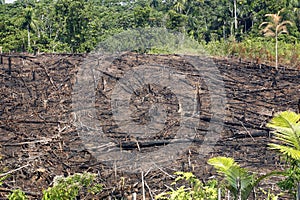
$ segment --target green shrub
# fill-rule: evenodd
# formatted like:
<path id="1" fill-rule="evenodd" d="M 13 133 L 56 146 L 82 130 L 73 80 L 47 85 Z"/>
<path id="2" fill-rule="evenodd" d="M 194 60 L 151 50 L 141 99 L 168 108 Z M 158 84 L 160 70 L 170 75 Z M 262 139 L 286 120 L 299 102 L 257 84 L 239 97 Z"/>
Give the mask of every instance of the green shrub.
<path id="1" fill-rule="evenodd" d="M 28 199 L 25 194 L 24 192 L 19 189 L 14 190 L 11 194 L 8 195 L 8 199 L 11 200 L 26 200 Z"/>
<path id="2" fill-rule="evenodd" d="M 77 196 L 79 196 L 80 192 L 85 193 L 83 194 L 90 193 L 95 194 L 100 192 L 102 190 L 102 186 L 99 184 L 94 184 L 95 178 L 96 180 L 96 175 L 94 174 L 88 173 L 84 173 L 82 174 L 75 174 L 71 176 L 65 178 L 63 177 L 56 177 L 54 181 L 54 186 L 47 189 L 47 190 L 43 191 L 43 200 L 64 200 L 68 199 L 69 200 L 76 199 Z"/>
<path id="3" fill-rule="evenodd" d="M 213 56 L 232 56 L 250 60 L 260 63 L 262 62 L 267 63 L 275 63 L 275 51 L 273 38 L 268 38 L 268 39 L 260 37 L 256 37 L 254 38 L 247 38 L 241 42 L 237 42 L 232 39 L 218 41 L 212 41 L 205 45 L 205 48 L 208 53 Z M 300 44 L 296 43 L 294 44 L 288 43 L 284 41 L 279 41 L 278 43 L 280 47 L 278 50 L 279 63 L 283 65 L 287 65 L 291 67 L 295 67 L 299 65 L 300 61 L 299 57 L 300 53 Z"/>
<path id="4" fill-rule="evenodd" d="M 88 173 L 78 173 L 71 176 L 65 177 L 63 177 L 57 176 L 54 181 L 54 186 L 52 187 L 47 188 L 49 189 L 43 191 L 43 200 L 71 200 L 75 199 L 81 194 L 85 197 L 88 193 L 92 194 L 96 194 L 102 191 L 102 185 L 94 183 L 96 178 L 96 174 Z M 19 189 L 17 189 L 12 192 L 8 197 L 9 200 L 24 200 L 28 199 L 25 194 L 24 192 Z"/>
<path id="5" fill-rule="evenodd" d="M 217 181 L 215 180 L 209 181 L 205 184 L 204 184 L 190 172 L 177 172 L 174 174 L 178 175 L 178 176 L 172 184 L 172 185 L 176 185 L 180 181 L 184 180 L 183 181 L 187 182 L 188 188 L 186 186 L 182 186 L 176 189 L 171 188 L 170 187 L 171 191 L 162 193 L 156 196 L 155 198 L 158 199 L 181 200 L 196 200 L 194 199 L 201 200 L 213 200 L 217 199 L 218 190 L 217 185 Z"/>

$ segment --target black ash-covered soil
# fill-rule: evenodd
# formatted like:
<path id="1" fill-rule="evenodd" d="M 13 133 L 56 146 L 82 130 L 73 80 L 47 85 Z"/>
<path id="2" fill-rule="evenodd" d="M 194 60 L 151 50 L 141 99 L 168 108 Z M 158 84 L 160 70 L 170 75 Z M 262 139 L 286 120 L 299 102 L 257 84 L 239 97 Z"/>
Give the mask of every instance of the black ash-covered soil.
<path id="1" fill-rule="evenodd" d="M 207 160 L 214 156 L 227 156 L 232 157 L 244 167 L 261 174 L 274 170 L 281 170 L 282 166 L 278 157 L 275 152 L 268 150 L 267 144 L 272 141 L 272 135 L 265 125 L 275 112 L 286 110 L 298 110 L 300 74 L 298 70 L 281 68 L 277 71 L 272 67 L 234 59 L 227 59 L 213 58 L 214 63 L 220 73 L 216 80 L 223 80 L 227 100 L 225 108 L 226 114 L 223 119 L 223 130 L 218 141 L 212 148 L 210 153 L 202 157 L 201 147 L 204 137 L 203 133 L 208 129 L 210 123 L 219 123 L 218 121 L 210 122 L 213 115 L 210 111 L 211 100 L 209 90 L 202 75 L 197 72 L 189 60 L 177 55 L 154 55 L 127 53 L 111 62 L 109 73 L 104 73 L 101 82 L 97 83 L 97 89 L 95 105 L 97 109 L 97 116 L 106 137 L 111 139 L 112 143 L 109 148 L 131 152 L 144 153 L 157 151 L 174 138 L 180 124 L 179 101 L 170 89 L 154 84 L 147 84 L 137 90 L 131 95 L 130 104 L 132 112 L 130 116 L 133 121 L 144 125 L 150 120 L 149 111 L 153 102 L 163 104 L 163 108 L 167 113 L 164 128 L 154 134 L 134 138 L 122 130 L 114 119 L 111 110 L 110 96 L 113 88 L 118 80 L 129 70 L 139 66 L 152 64 L 167 66 L 186 76 L 187 83 L 195 90 L 199 87 L 199 111 L 198 115 L 199 125 L 193 142 L 169 164 L 163 166 L 158 164 L 143 172 L 146 194 L 149 199 L 167 189 L 166 185 L 171 184 L 174 171 L 191 171 L 198 177 L 205 180 L 215 175 L 215 171 L 207 164 Z M 72 109 L 72 90 L 76 81 L 76 74 L 87 55 L 57 54 L 47 54 L 35 56 L 1 54 L 0 67 L 0 143 L 1 153 L 0 168 L 3 173 L 10 172 L 9 176 L 0 188 L 0 195 L 2 199 L 13 189 L 20 188 L 33 199 L 41 199 L 42 191 L 51 185 L 54 177 L 58 175 L 68 175 L 85 171 L 97 173 L 99 181 L 105 186 L 103 192 L 95 198 L 104 199 L 126 197 L 137 191 L 139 200 L 142 194 L 142 172 L 132 173 L 120 169 L 116 166 L 107 165 L 89 152 L 78 134 L 78 121 Z M 272 178 L 260 185 L 269 188 L 275 184 L 278 178 Z"/>

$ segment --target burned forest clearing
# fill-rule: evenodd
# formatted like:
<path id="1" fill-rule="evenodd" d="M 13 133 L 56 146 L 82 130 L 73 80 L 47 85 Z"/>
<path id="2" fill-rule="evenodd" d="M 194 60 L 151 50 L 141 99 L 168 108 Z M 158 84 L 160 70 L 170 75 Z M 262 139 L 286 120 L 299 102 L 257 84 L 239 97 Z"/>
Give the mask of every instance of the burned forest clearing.
<path id="1" fill-rule="evenodd" d="M 181 154 L 177 155 L 171 163 L 162 166 L 158 164 L 142 174 L 118 169 L 118 162 L 113 166 L 107 164 L 97 157 L 87 148 L 88 144 L 78 134 L 78 122 L 72 108 L 72 96 L 78 70 L 87 56 L 86 54 L 42 54 L 37 56 L 16 54 L 0 54 L 1 59 L 0 68 L 0 135 L 1 163 L 0 168 L 2 173 L 10 172 L 0 189 L 0 196 L 4 199 L 13 190 L 19 188 L 32 199 L 41 199 L 42 191 L 53 184 L 53 179 L 57 176 L 67 176 L 77 173 L 87 172 L 96 173 L 100 182 L 103 186 L 103 190 L 95 199 L 124 198 L 136 193 L 140 200 L 144 195 L 148 200 L 168 189 L 165 185 L 172 184 L 174 172 L 181 171 L 190 171 L 203 181 L 217 174 L 207 162 L 209 158 L 217 156 L 233 157 L 243 167 L 261 174 L 282 169 L 283 162 L 276 153 L 267 148 L 267 144 L 273 140 L 272 134 L 266 125 L 275 113 L 286 110 L 298 111 L 299 106 L 300 78 L 299 70 L 280 67 L 278 70 L 271 66 L 232 58 L 211 58 L 219 72 L 218 79 L 223 81 L 224 90 L 226 97 L 222 126 L 223 130 L 208 155 L 202 156 L 200 151 L 204 136 L 202 132 L 206 132 L 210 123 L 219 123 L 210 121 L 213 115 L 210 111 L 211 99 L 209 89 L 201 78 L 201 73 L 194 71 L 191 62 L 178 55 L 160 55 L 125 53 L 111 62 L 109 73 L 103 75 L 104 81 L 98 83 L 95 104 L 98 119 L 104 134 L 111 142 L 106 148 L 116 149 L 131 152 L 140 152 L 144 153 L 157 151 L 175 137 L 174 133 L 179 129 L 180 117 L 178 99 L 173 95 L 171 90 L 154 85 L 145 86 L 131 95 L 130 105 L 132 109 L 130 117 L 138 123 L 147 123 L 148 118 L 147 114 L 152 103 L 156 99 L 165 106 L 166 120 L 161 130 L 137 139 L 121 131 L 113 115 L 110 99 L 112 89 L 120 78 L 130 69 L 145 65 L 153 64 L 170 67 L 184 75 L 189 85 L 200 90 L 197 94 L 200 102 L 198 118 L 200 124 L 194 139 Z M 262 187 L 269 188 L 275 187 L 277 176 L 261 183 Z M 87 97 L 82 95 L 80 100 L 84 101 Z M 206 69 L 210 67 L 208 62 Z"/>

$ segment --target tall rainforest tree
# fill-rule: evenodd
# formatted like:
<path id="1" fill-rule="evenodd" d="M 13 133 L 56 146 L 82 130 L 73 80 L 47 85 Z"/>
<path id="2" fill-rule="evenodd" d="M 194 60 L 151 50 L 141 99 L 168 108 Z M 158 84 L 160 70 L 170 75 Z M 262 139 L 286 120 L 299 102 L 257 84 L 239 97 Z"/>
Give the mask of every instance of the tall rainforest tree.
<path id="1" fill-rule="evenodd" d="M 270 18 L 270 21 L 268 22 L 264 22 L 260 24 L 260 27 L 264 27 L 262 30 L 263 34 L 268 37 L 268 36 L 275 37 L 275 43 L 276 61 L 276 69 L 278 69 L 278 35 L 282 33 L 284 33 L 288 34 L 287 24 L 292 25 L 292 22 L 287 20 L 286 21 L 282 21 L 282 16 L 280 16 L 280 11 L 276 14 L 266 14 L 265 16 Z"/>
<path id="2" fill-rule="evenodd" d="M 81 43 L 82 45 L 85 41 L 84 31 L 87 31 L 88 27 L 88 23 L 92 20 L 88 18 L 89 10 L 84 9 L 89 5 L 83 0 L 57 0 L 55 4 L 56 19 L 62 24 L 62 27 L 59 36 L 61 38 L 61 42 L 68 44 L 71 52 L 80 52 Z"/>
<path id="3" fill-rule="evenodd" d="M 38 22 L 34 17 L 34 11 L 32 7 L 26 7 L 24 10 L 23 14 L 22 12 L 22 17 L 18 18 L 18 24 L 20 24 L 21 28 L 23 28 L 27 30 L 27 51 L 31 51 L 31 32 L 38 31 Z"/>

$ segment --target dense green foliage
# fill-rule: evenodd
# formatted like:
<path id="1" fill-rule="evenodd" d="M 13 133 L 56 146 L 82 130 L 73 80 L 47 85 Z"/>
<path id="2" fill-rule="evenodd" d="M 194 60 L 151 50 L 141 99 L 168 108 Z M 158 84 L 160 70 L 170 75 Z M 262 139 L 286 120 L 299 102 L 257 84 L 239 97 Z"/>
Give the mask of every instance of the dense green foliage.
<path id="1" fill-rule="evenodd" d="M 267 20 L 266 14 L 272 14 L 282 10 L 282 20 L 288 20 L 293 22 L 293 26 L 289 26 L 289 36 L 284 35 L 278 40 L 295 45 L 300 37 L 300 2 L 297 0 L 273 0 L 267 1 L 251 0 L 239 0 L 235 1 L 219 0 L 168 0 L 164 1 L 160 0 L 155 0 L 147 1 L 143 0 L 133 1 L 125 0 L 121 1 L 113 0 L 59 0 L 55 1 L 47 0 L 18 0 L 11 4 L 0 4 L 0 44 L 4 52 L 14 51 L 19 52 L 32 52 L 36 50 L 44 52 L 89 52 L 94 49 L 97 44 L 110 36 L 132 28 L 159 27 L 165 27 L 171 30 L 182 32 L 202 44 L 219 41 L 232 43 L 236 41 L 243 41 L 248 40 L 255 41 L 263 37 L 259 27 L 261 23 Z M 236 23 L 235 25 L 234 2 L 236 2 Z"/>

